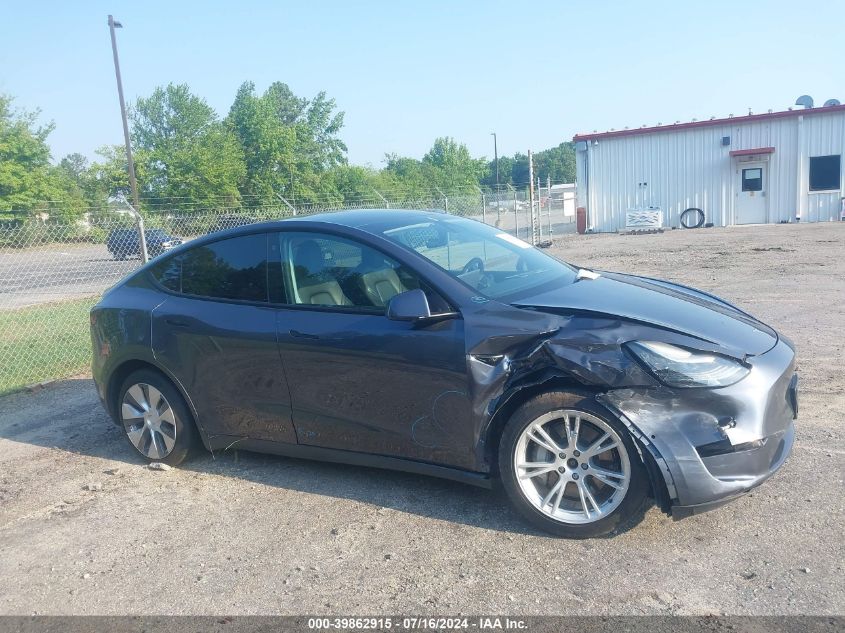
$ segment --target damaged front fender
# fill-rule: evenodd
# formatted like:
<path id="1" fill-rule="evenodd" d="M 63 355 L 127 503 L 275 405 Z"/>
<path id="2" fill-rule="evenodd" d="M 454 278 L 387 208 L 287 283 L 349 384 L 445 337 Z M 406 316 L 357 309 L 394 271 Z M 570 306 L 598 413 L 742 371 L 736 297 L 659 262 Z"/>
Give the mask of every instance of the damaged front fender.
<path id="1" fill-rule="evenodd" d="M 631 340 L 655 338 L 655 326 L 603 315 L 587 314 L 559 314 L 515 308 L 491 302 L 483 309 L 467 316 L 467 331 L 475 333 L 475 338 L 469 342 L 467 359 L 471 380 L 471 398 L 479 464 L 489 471 L 490 446 L 498 438 L 490 436 L 494 420 L 505 405 L 525 390 L 554 381 L 598 392 L 627 387 L 658 387 L 656 379 L 625 351 L 623 345 Z M 707 347 L 704 342 L 671 330 L 660 329 L 658 337 L 670 343 Z"/>
<path id="2" fill-rule="evenodd" d="M 467 362 L 469 367 L 477 462 L 485 472 L 490 472 L 501 429 L 513 408 L 547 384 L 595 393 L 596 400 L 626 424 L 647 459 L 653 486 L 665 492 L 664 511 L 671 505 L 675 517 L 686 516 L 733 497 L 757 485 L 778 468 L 791 448 L 793 431 L 786 393 L 794 370 L 794 351 L 783 341 L 766 353 L 748 360 L 752 370 L 747 378 L 730 387 L 717 389 L 666 388 L 624 348 L 625 343 L 636 340 L 658 340 L 678 346 L 725 353 L 724 346 L 656 325 L 601 314 L 553 312 L 519 309 L 491 302 L 467 318 L 469 331 L 477 334 L 468 346 Z M 484 338 L 484 329 L 493 334 Z"/>

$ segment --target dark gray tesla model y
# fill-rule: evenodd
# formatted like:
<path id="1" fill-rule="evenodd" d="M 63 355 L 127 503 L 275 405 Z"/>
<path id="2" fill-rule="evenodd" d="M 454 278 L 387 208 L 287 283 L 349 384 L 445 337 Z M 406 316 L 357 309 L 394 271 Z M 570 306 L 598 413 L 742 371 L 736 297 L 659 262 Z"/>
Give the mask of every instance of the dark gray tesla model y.
<path id="1" fill-rule="evenodd" d="M 93 373 L 102 403 L 136 450 L 148 460 L 178 465 L 198 443 L 214 452 L 228 447 L 409 471 L 489 487 L 499 480 L 516 508 L 536 526 L 562 536 L 587 537 L 609 533 L 637 520 L 650 499 L 677 519 L 712 508 L 757 487 L 783 464 L 793 445 L 797 398 L 793 344 L 747 313 L 709 294 L 668 282 L 623 274 L 584 270 L 562 262 L 493 227 L 434 211 L 358 210 L 245 226 L 190 241 L 154 259 L 109 290 L 92 310 Z"/>

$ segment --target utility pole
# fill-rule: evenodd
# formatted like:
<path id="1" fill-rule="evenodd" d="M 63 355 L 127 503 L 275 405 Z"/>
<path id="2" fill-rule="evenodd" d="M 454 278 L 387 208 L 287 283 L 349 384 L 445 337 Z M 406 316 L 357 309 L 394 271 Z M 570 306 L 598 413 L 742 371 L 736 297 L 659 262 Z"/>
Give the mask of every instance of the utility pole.
<path id="1" fill-rule="evenodd" d="M 496 132 L 491 132 L 494 139 L 494 150 L 495 172 L 496 198 L 497 216 L 497 228 L 501 223 L 500 197 L 499 171 L 499 167 L 497 147 L 497 136 Z"/>
<path id="2" fill-rule="evenodd" d="M 111 14 L 108 17 L 116 78 L 119 100 L 121 111 L 129 178 L 133 202 L 136 212 L 140 213 L 140 205 L 134 164 L 131 147 L 128 123 L 120 70 L 116 40 L 115 29 L 119 28 L 123 28 L 121 23 L 115 20 Z"/>

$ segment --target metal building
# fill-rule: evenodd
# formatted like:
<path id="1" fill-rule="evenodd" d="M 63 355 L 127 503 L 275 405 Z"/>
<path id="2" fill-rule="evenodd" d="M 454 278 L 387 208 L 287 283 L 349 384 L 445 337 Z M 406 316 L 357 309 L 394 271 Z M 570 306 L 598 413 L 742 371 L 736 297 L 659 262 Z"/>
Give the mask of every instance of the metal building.
<path id="1" fill-rule="evenodd" d="M 665 228 L 680 226 L 680 216 L 689 207 L 703 210 L 706 222 L 721 225 L 839 220 L 843 204 L 845 136 L 845 106 L 833 100 L 823 107 L 813 108 L 810 98 L 807 108 L 783 111 L 597 133 L 576 135 L 578 206 L 586 209 L 588 230 L 608 232 L 630 229 L 632 223 L 658 222 Z M 687 221 L 698 213 L 687 214 Z"/>

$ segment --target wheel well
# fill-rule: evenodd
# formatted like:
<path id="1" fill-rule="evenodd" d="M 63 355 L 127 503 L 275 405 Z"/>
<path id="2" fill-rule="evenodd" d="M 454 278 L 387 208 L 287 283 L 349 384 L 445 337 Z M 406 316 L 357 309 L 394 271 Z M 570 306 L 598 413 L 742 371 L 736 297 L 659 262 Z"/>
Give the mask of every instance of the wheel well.
<path id="1" fill-rule="evenodd" d="M 587 388 L 583 385 L 563 378 L 552 378 L 546 381 L 519 390 L 506 400 L 496 412 L 488 428 L 485 454 L 491 475 L 498 476 L 498 462 L 499 446 L 503 428 L 514 412 L 524 403 L 538 394 L 559 390 L 592 395 L 600 393 L 596 390 Z M 664 512 L 668 512 L 671 502 L 665 482 L 655 459 L 651 452 L 629 428 L 629 434 L 640 452 L 648 475 L 652 496 L 659 508 Z"/>
<path id="2" fill-rule="evenodd" d="M 666 482 L 654 456 L 649 448 L 643 445 L 643 442 L 638 438 L 634 436 L 634 441 L 641 453 L 649 478 L 652 495 L 655 503 L 664 514 L 671 515 L 672 500 L 669 494 Z"/>
<path id="3" fill-rule="evenodd" d="M 156 373 L 169 382 L 183 398 L 190 418 L 189 423 L 192 423 L 199 435 L 201 442 L 208 448 L 207 438 L 204 430 L 197 421 L 197 414 L 191 401 L 180 384 L 159 367 L 147 361 L 133 359 L 120 364 L 112 373 L 107 385 L 106 396 L 106 402 L 110 415 L 117 424 L 121 424 L 117 409 L 118 390 L 129 375 L 138 370 L 148 370 Z"/>
<path id="4" fill-rule="evenodd" d="M 550 391 L 565 390 L 591 394 L 595 391 L 587 389 L 579 383 L 563 378 L 551 378 L 545 381 L 520 389 L 507 399 L 496 411 L 488 427 L 486 435 L 485 458 L 490 467 L 490 475 L 498 475 L 498 461 L 499 445 L 502 435 L 502 430 L 514 412 L 523 404 L 536 395 Z"/>
<path id="5" fill-rule="evenodd" d="M 110 413 L 115 420 L 118 421 L 117 401 L 118 395 L 118 391 L 123 383 L 129 375 L 136 371 L 144 369 L 156 372 L 171 383 L 181 394 L 181 389 L 158 367 L 148 362 L 140 360 L 129 360 L 118 366 L 112 373 L 109 379 L 106 392 L 106 402 Z"/>

